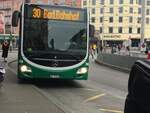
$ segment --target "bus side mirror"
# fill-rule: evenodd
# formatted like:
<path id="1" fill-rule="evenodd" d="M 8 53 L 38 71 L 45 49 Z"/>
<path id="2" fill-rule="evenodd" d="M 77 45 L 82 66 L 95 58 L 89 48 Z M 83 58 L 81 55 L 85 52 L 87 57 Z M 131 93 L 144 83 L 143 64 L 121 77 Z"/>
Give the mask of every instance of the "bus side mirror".
<path id="1" fill-rule="evenodd" d="M 94 34 L 95 30 L 94 25 L 89 25 L 89 37 L 94 37 Z"/>
<path id="2" fill-rule="evenodd" d="M 20 16 L 20 12 L 18 11 L 14 11 L 12 17 L 12 25 L 13 27 L 17 27 L 18 25 L 19 20 Z"/>

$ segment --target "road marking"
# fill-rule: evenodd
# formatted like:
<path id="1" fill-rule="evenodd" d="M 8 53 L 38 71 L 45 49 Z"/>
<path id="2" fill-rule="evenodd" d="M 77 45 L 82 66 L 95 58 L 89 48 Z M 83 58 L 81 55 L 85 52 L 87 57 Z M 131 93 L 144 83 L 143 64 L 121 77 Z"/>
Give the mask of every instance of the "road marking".
<path id="1" fill-rule="evenodd" d="M 104 109 L 98 109 L 101 111 L 114 113 L 122 113 L 124 112 L 116 110 Z"/>
<path id="2" fill-rule="evenodd" d="M 10 67 L 8 65 L 8 69 L 12 72 L 17 75 L 17 72 Z"/>
<path id="3" fill-rule="evenodd" d="M 100 94 L 89 98 L 84 101 L 85 102 L 87 102 L 95 100 L 106 95 L 105 93 L 101 94 Z"/>
<path id="4" fill-rule="evenodd" d="M 10 61 L 7 65 L 7 68 L 15 74 L 17 75 L 17 72 L 9 66 L 10 64 L 17 61 L 18 60 L 12 60 L 14 61 Z"/>
<path id="5" fill-rule="evenodd" d="M 94 89 L 82 88 L 81 89 L 81 90 L 90 91 L 95 91 L 95 92 L 99 90 Z"/>
<path id="6" fill-rule="evenodd" d="M 62 111 L 64 113 L 77 113 L 75 111 L 66 105 L 65 105 L 57 98 L 51 94 L 49 94 L 41 89 L 35 86 L 35 85 L 31 86 L 40 94 L 47 99 L 52 103 L 55 105 L 56 105 L 56 107 Z"/>

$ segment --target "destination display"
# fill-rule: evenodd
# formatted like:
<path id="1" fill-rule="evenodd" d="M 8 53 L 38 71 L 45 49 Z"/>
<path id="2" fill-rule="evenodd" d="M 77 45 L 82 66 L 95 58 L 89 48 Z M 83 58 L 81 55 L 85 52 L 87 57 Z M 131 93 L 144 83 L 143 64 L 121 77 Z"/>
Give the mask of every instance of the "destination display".
<path id="1" fill-rule="evenodd" d="M 80 13 L 79 12 L 75 12 L 69 11 L 67 12 L 63 10 L 50 10 L 50 11 L 47 9 L 43 9 L 43 10 L 36 8 L 34 8 L 32 12 L 32 17 L 35 18 L 51 19 L 64 20 L 79 21 L 80 19 Z"/>
<path id="2" fill-rule="evenodd" d="M 29 18 L 38 19 L 42 19 L 57 20 L 72 21 L 83 21 L 87 20 L 85 18 L 85 14 L 83 10 L 76 9 L 70 8 L 64 8 L 60 7 L 59 9 L 57 6 L 57 8 L 53 6 L 46 7 L 42 6 L 34 7 L 34 5 L 30 5 L 32 6 L 25 7 L 25 11 L 26 9 L 28 13 L 24 15 L 26 16 L 25 17 L 27 16 Z"/>

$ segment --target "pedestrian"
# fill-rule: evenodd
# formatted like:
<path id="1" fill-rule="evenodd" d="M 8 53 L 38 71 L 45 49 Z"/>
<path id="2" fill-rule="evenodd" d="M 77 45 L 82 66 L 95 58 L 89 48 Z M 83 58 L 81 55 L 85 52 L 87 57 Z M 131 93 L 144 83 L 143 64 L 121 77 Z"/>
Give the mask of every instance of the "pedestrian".
<path id="1" fill-rule="evenodd" d="M 2 57 L 4 58 L 4 62 L 7 62 L 6 57 L 7 59 L 9 47 L 9 42 L 6 40 L 5 39 L 2 45 Z"/>
<path id="2" fill-rule="evenodd" d="M 121 44 L 118 45 L 118 49 L 119 55 L 121 50 L 121 47 L 122 49 Z"/>
<path id="3" fill-rule="evenodd" d="M 89 53 L 92 57 L 92 60 L 94 58 L 93 51 L 92 45 L 91 47 L 90 45 L 89 52 Z"/>
<path id="4" fill-rule="evenodd" d="M 96 48 L 97 48 L 96 44 L 93 44 L 93 47 L 94 55 L 96 55 Z"/>
<path id="5" fill-rule="evenodd" d="M 126 47 L 127 51 L 130 51 L 130 47 L 128 46 Z"/>
<path id="6" fill-rule="evenodd" d="M 12 41 L 10 41 L 10 47 L 9 45 L 10 51 L 11 52 L 12 52 L 13 46 Z"/>
<path id="7" fill-rule="evenodd" d="M 100 45 L 100 51 L 102 54 L 103 49 L 102 45 Z"/>

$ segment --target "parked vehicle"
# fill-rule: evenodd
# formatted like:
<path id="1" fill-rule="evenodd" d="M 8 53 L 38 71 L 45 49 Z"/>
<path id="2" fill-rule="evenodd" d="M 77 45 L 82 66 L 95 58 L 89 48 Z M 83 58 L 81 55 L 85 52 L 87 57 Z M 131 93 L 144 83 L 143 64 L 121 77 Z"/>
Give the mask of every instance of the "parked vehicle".
<path id="1" fill-rule="evenodd" d="M 5 69 L 2 67 L 0 67 L 0 85 L 2 83 L 4 79 Z"/>

